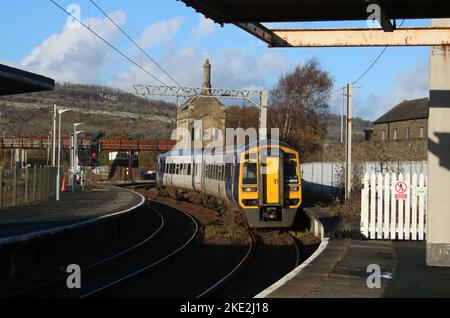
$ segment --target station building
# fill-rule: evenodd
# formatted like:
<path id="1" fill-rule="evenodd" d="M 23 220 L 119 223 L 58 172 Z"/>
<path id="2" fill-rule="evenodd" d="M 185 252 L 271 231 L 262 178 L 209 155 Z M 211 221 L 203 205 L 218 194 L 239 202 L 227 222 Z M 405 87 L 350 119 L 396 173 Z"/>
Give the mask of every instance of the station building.
<path id="1" fill-rule="evenodd" d="M 180 106 L 177 109 L 177 128 L 183 128 L 190 133 L 191 141 L 202 139 L 204 146 L 212 142 L 223 144 L 225 137 L 225 107 L 217 98 L 210 96 L 211 88 L 211 65 L 208 59 L 206 59 L 203 68 L 203 75 L 202 96 L 195 96 L 190 98 Z M 177 141 L 182 141 L 185 136 L 179 131 L 177 135 Z M 199 121 L 201 121 L 201 128 L 200 128 L 194 124 Z"/>

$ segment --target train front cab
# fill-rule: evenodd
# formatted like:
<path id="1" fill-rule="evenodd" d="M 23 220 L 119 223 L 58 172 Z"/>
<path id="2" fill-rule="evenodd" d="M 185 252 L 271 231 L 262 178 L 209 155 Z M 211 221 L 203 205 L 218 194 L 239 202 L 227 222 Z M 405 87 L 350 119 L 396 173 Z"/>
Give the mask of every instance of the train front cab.
<path id="1" fill-rule="evenodd" d="M 241 161 L 239 175 L 239 203 L 245 214 L 249 226 L 253 228 L 274 228 L 291 227 L 301 203 L 302 194 L 300 170 L 300 160 L 298 152 L 287 147 L 278 146 L 279 151 L 273 155 L 269 152 L 263 151 L 268 156 L 261 160 L 261 149 L 257 147 L 249 149 L 241 154 Z"/>

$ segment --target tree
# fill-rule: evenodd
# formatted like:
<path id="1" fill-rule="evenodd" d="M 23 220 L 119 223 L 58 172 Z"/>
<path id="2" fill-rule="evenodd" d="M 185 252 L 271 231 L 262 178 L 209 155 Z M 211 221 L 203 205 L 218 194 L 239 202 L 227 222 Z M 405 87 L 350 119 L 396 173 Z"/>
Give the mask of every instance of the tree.
<path id="1" fill-rule="evenodd" d="M 242 129 L 255 128 L 255 130 L 258 126 L 259 118 L 259 109 L 255 106 L 246 107 L 236 106 L 231 106 L 226 109 L 226 127 L 229 128 L 244 128 Z"/>
<path id="2" fill-rule="evenodd" d="M 312 59 L 298 65 L 293 72 L 285 75 L 280 78 L 276 86 L 271 92 L 271 98 L 269 108 L 269 127 L 279 128 L 280 140 L 288 143 L 299 148 L 302 152 L 312 153 L 318 150 L 322 144 L 326 134 L 326 129 L 325 116 L 328 110 L 327 102 L 331 88 L 333 87 L 333 81 L 328 72 L 322 70 L 319 64 L 316 60 Z"/>

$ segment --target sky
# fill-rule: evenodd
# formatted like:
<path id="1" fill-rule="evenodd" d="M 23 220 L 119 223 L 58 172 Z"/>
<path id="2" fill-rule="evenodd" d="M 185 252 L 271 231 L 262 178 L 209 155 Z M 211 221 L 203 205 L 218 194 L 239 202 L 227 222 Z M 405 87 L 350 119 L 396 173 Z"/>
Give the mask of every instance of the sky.
<path id="1" fill-rule="evenodd" d="M 265 89 L 270 90 L 275 86 L 279 77 L 292 71 L 297 65 L 314 58 L 333 77 L 336 89 L 359 78 L 378 56 L 383 48 L 268 48 L 266 44 L 233 25 L 220 26 L 176 0 L 94 0 L 98 5 L 157 61 L 180 85 L 198 87 L 202 85 L 202 66 L 205 58 L 209 58 L 212 65 L 212 83 L 213 87 Z M 68 21 L 68 16 L 49 0 L 16 0 L 1 2 L 0 37 L 3 43 L 0 50 L 0 63 L 20 68 L 54 78 L 57 82 L 68 82 L 104 85 L 130 90 L 133 84 L 162 84 L 132 64 L 87 30 Z M 373 121 L 401 101 L 428 96 L 428 81 L 429 47 L 389 47 L 375 66 L 354 88 L 354 115 Z M 79 6 L 81 20 L 92 29 L 164 83 L 175 84 L 146 57 L 88 0 L 71 1 L 54 0 L 66 9 L 73 5 Z M 366 21 L 353 22 L 301 23 L 284 25 L 284 27 L 366 27 Z M 342 94 L 334 94 L 329 101 L 331 113 L 339 113 L 342 105 Z M 403 26 L 428 26 L 429 20 L 408 21 Z"/>

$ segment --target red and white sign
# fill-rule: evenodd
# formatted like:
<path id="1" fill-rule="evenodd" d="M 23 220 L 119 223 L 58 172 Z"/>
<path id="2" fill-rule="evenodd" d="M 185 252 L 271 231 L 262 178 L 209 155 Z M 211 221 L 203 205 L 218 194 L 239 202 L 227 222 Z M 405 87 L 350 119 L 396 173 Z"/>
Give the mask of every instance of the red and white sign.
<path id="1" fill-rule="evenodd" d="M 400 200 L 404 200 L 408 199 L 408 195 L 407 190 L 408 192 L 408 186 L 406 182 L 401 180 L 400 181 L 396 181 L 394 184 L 394 193 L 395 199 Z"/>

